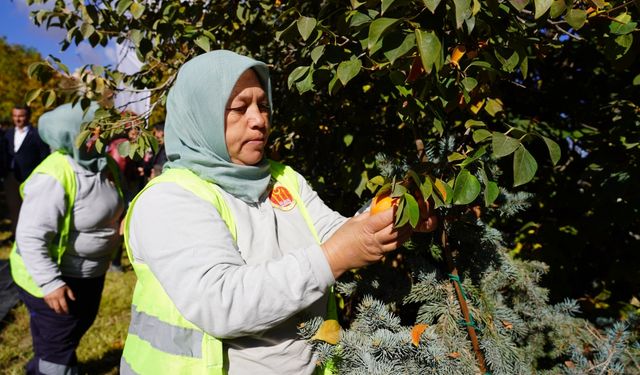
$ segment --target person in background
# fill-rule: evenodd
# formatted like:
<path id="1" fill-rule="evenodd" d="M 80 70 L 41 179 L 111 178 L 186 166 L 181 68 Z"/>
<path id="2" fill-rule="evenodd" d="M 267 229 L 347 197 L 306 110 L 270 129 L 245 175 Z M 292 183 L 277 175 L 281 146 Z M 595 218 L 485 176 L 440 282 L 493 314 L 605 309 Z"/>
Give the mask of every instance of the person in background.
<path id="1" fill-rule="evenodd" d="M 156 123 L 153 127 L 153 133 L 158 143 L 158 148 L 155 154 L 150 150 L 148 158 L 144 161 L 143 170 L 145 176 L 148 180 L 153 178 L 161 174 L 163 166 L 167 160 L 166 154 L 164 146 L 164 122 L 159 122 L 161 123 Z"/>
<path id="2" fill-rule="evenodd" d="M 42 137 L 55 151 L 38 166 L 20 188 L 24 199 L 17 227 L 16 240 L 10 256 L 11 274 L 18 287 L 19 295 L 29 311 L 34 356 L 27 366 L 27 374 L 78 374 L 76 351 L 80 339 L 93 323 L 98 311 L 106 273 L 114 251 L 120 244 L 119 225 L 124 209 L 124 202 L 119 186 L 119 171 L 112 161 L 85 146 L 78 148 L 74 144 L 82 123 L 91 120 L 97 107 L 94 102 L 85 116 L 80 106 L 64 105 L 42 115 L 39 122 Z"/>
<path id="3" fill-rule="evenodd" d="M 37 129 L 30 125 L 30 108 L 27 106 L 15 106 L 12 110 L 12 120 L 15 126 L 8 130 L 4 136 L 4 140 L 2 148 L 4 168 L 2 168 L 4 174 L 5 184 L 5 194 L 9 212 L 9 217 L 12 222 L 12 230 L 15 234 L 16 225 L 18 220 L 18 215 L 22 201 L 19 192 L 19 186 L 29 176 L 36 166 L 42 162 L 50 152 L 49 147 L 41 139 Z"/>
<path id="4" fill-rule="evenodd" d="M 121 374 L 313 374 L 316 370 L 317 356 L 298 334 L 297 325 L 314 316 L 337 318 L 331 287 L 339 276 L 351 269 L 374 263 L 408 239 L 412 232 L 410 227 L 395 228 L 392 208 L 372 216 L 368 211 L 349 219 L 328 208 L 303 177 L 289 167 L 266 159 L 265 154 L 271 123 L 271 93 L 268 69 L 264 63 L 227 51 L 215 51 L 195 57 L 182 67 L 168 96 L 165 145 L 168 160 L 161 175 L 153 179 L 131 203 L 124 224 L 125 245 L 138 279 L 132 303 L 132 317 L 120 367 Z"/>

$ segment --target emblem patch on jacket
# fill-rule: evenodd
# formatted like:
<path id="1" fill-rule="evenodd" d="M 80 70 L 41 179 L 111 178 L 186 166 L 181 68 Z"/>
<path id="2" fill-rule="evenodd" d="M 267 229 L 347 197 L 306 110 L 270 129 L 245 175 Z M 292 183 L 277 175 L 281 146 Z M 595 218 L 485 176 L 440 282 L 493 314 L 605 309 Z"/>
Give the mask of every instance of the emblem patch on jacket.
<path id="1" fill-rule="evenodd" d="M 278 183 L 277 182 L 269 194 L 269 198 L 273 207 L 284 211 L 288 211 L 295 207 L 296 204 L 290 191 L 285 187 Z"/>

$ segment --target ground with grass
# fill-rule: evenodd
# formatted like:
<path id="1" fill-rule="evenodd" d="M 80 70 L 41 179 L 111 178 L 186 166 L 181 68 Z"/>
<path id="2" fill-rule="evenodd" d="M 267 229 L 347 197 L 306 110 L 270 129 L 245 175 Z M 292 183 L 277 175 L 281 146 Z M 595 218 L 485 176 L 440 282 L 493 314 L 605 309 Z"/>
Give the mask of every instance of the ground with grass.
<path id="1" fill-rule="evenodd" d="M 77 351 L 80 373 L 93 375 L 100 374 L 118 374 L 118 367 L 130 318 L 130 305 L 133 288 L 135 281 L 135 276 L 125 256 L 123 260 L 124 272 L 120 273 L 108 272 L 99 312 L 96 321 L 83 338 Z M 0 324 L 0 363 L 3 367 L 0 372 L 4 374 L 22 374 L 24 366 L 32 356 L 32 352 L 28 313 L 23 303 L 18 303 Z M 10 247 L 6 242 L 0 246 L 0 259 L 8 259 Z"/>

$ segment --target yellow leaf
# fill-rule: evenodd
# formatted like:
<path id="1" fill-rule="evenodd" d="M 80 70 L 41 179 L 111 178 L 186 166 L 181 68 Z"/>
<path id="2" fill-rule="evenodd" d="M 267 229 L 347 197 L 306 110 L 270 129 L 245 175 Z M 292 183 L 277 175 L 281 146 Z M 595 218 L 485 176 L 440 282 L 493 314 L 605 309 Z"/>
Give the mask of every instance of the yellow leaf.
<path id="1" fill-rule="evenodd" d="M 412 342 L 416 347 L 419 346 L 420 340 L 420 338 L 423 332 L 428 328 L 428 324 L 419 323 L 421 324 L 417 324 L 412 328 L 411 333 Z"/>
<path id="2" fill-rule="evenodd" d="M 458 68 L 460 68 L 459 64 L 459 60 L 463 57 L 466 52 L 466 49 L 464 45 L 457 45 L 452 52 L 450 62 Z"/>
<path id="3" fill-rule="evenodd" d="M 341 328 L 337 320 L 329 319 L 331 320 L 325 320 L 321 325 L 318 330 L 315 334 L 311 339 L 324 341 L 330 344 L 334 345 L 338 342 L 340 335 Z"/>
<path id="4" fill-rule="evenodd" d="M 482 108 L 485 102 L 485 99 L 482 99 L 473 104 L 469 107 L 471 111 L 475 114 L 477 114 Z"/>

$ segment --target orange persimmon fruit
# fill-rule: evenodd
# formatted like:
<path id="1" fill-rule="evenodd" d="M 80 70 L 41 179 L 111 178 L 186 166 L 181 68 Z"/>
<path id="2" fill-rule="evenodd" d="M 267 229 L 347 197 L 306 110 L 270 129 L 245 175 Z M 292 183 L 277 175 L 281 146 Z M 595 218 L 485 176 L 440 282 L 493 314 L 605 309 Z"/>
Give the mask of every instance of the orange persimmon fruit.
<path id="1" fill-rule="evenodd" d="M 374 197 L 372 202 L 370 212 L 372 216 L 392 207 L 397 207 L 400 198 L 391 197 L 391 193 L 392 192 L 388 191 L 383 193 L 379 194 Z"/>

